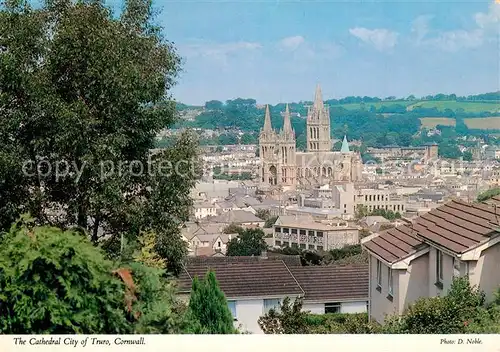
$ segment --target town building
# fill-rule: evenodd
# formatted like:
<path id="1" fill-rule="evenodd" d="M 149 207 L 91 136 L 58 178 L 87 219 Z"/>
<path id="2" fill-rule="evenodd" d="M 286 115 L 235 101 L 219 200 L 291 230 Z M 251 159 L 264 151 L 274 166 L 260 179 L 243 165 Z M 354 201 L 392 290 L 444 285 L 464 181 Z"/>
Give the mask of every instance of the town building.
<path id="1" fill-rule="evenodd" d="M 359 232 L 358 228 L 351 225 L 346 221 L 340 220 L 326 224 L 321 222 L 315 221 L 309 216 L 285 215 L 278 218 L 273 226 L 274 230 L 273 238 L 275 247 L 291 247 L 311 250 L 326 251 L 337 248 L 341 248 L 350 245 L 359 244 Z"/>
<path id="2" fill-rule="evenodd" d="M 303 310 L 316 314 L 333 313 L 367 313 L 368 299 L 368 266 L 364 264 L 357 264 L 342 266 L 321 266 L 301 267 L 299 256 L 284 256 L 280 257 L 223 257 L 189 258 L 179 278 L 179 294 L 181 299 L 188 300 L 193 278 L 203 278 L 209 270 L 214 271 L 220 287 L 227 299 L 229 308 L 233 316 L 235 327 L 244 332 L 259 334 L 263 333 L 258 324 L 259 318 L 269 312 L 271 308 L 278 309 L 283 300 L 287 297 L 293 301 L 297 298 L 303 298 Z"/>
<path id="3" fill-rule="evenodd" d="M 493 198 L 493 204 L 476 204 L 453 200 L 419 217 L 409 225 L 404 225 L 381 232 L 362 244 L 369 254 L 370 318 L 382 323 L 387 315 L 397 314 L 401 315 L 407 307 L 418 299 L 424 297 L 433 297 L 445 295 L 450 288 L 454 277 L 467 276 L 472 285 L 476 285 L 485 292 L 487 301 L 494 299 L 495 293 L 500 285 L 500 212 L 496 205 L 500 205 L 500 198 Z"/>
<path id="4" fill-rule="evenodd" d="M 347 140 L 345 137 L 340 151 L 332 151 L 333 147 L 331 136 L 329 107 L 324 104 L 321 89 L 318 84 L 313 106 L 308 108 L 307 121 L 307 146 L 305 152 L 297 151 L 295 133 L 291 125 L 289 108 L 287 104 L 284 116 L 284 122 L 282 130 L 278 132 L 272 128 L 269 107 L 266 107 L 264 125 L 260 133 L 259 142 L 261 164 L 259 170 L 259 182 L 264 185 L 281 186 L 293 188 L 297 186 L 310 187 L 336 180 L 342 180 L 351 181 L 361 179 L 362 163 L 360 153 L 350 151 Z"/>

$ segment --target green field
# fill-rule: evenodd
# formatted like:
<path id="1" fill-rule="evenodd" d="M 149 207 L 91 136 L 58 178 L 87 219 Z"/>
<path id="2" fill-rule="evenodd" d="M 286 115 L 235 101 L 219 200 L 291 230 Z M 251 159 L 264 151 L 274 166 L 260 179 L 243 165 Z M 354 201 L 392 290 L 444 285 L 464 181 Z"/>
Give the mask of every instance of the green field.
<path id="1" fill-rule="evenodd" d="M 367 111 L 372 106 L 373 106 L 377 109 L 382 108 L 380 107 L 385 106 L 400 105 L 407 106 L 413 103 L 415 103 L 411 101 L 396 100 L 394 101 L 385 101 L 368 103 L 364 103 L 364 107 Z M 363 104 L 359 103 L 349 103 L 351 104 L 346 104 L 334 105 L 331 107 L 335 107 L 339 106 L 342 107 L 347 110 L 358 110 L 362 108 Z"/>
<path id="2" fill-rule="evenodd" d="M 424 118 L 420 118 L 421 124 L 423 128 L 432 129 L 436 127 L 437 125 L 450 126 L 455 126 L 457 121 L 453 118 L 439 117 L 426 117 Z"/>
<path id="3" fill-rule="evenodd" d="M 473 129 L 481 129 L 486 130 L 491 129 L 496 130 L 500 130 L 500 116 L 494 116 L 496 117 L 476 118 L 470 118 L 464 119 L 464 121 L 468 128 Z"/>
<path id="4" fill-rule="evenodd" d="M 387 101 L 368 103 L 364 103 L 364 108 L 368 110 L 372 106 L 378 109 L 383 106 L 400 105 L 406 106 L 410 110 L 415 107 L 430 108 L 436 108 L 441 111 L 448 109 L 455 111 L 462 108 L 466 112 L 476 113 L 481 112 L 493 112 L 500 111 L 500 102 L 474 102 L 452 101 L 413 101 L 395 100 L 393 101 Z M 352 103 L 350 104 L 333 105 L 336 106 L 340 106 L 348 110 L 358 110 L 362 108 L 363 104 L 359 103 Z"/>
<path id="5" fill-rule="evenodd" d="M 429 108 L 436 108 L 441 111 L 448 109 L 455 111 L 459 109 L 463 109 L 466 112 L 478 113 L 487 111 L 491 112 L 495 112 L 500 110 L 500 102 L 470 102 L 448 101 L 422 101 L 413 104 L 409 106 L 409 110 L 416 107 Z"/>

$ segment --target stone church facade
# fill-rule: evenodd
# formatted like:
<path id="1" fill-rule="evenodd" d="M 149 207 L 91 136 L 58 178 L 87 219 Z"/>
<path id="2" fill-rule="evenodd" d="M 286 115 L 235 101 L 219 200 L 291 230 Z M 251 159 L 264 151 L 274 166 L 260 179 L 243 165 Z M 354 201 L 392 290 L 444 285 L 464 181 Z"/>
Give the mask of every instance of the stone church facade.
<path id="1" fill-rule="evenodd" d="M 291 125 L 289 107 L 286 105 L 283 128 L 279 131 L 272 129 L 269 107 L 266 106 L 264 125 L 260 132 L 259 141 L 260 162 L 259 175 L 260 183 L 275 186 L 284 186 L 288 188 L 307 187 L 333 183 L 340 181 L 356 181 L 361 179 L 362 163 L 360 154 L 349 150 L 349 146 L 345 136 L 340 151 L 332 151 L 333 147 L 331 136 L 329 108 L 323 102 L 321 89 L 319 84 L 316 89 L 314 104 L 308 108 L 307 119 L 307 144 L 305 152 L 297 151 L 295 133 Z"/>

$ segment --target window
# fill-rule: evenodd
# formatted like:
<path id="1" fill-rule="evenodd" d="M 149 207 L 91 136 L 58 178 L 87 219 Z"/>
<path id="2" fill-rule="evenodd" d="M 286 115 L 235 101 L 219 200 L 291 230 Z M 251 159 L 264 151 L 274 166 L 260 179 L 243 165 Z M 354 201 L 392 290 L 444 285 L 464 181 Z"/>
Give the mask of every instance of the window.
<path id="1" fill-rule="evenodd" d="M 289 229 L 287 228 L 283 228 L 283 233 L 289 234 L 287 233 L 289 233 Z"/>
<path id="2" fill-rule="evenodd" d="M 308 249 L 313 250 L 314 250 L 315 246 L 311 244 L 309 244 L 308 247 Z"/>
<path id="3" fill-rule="evenodd" d="M 310 236 L 314 236 L 314 231 L 310 230 L 308 232 L 309 237 Z"/>
<path id="4" fill-rule="evenodd" d="M 281 241 L 275 241 L 275 245 L 277 246 L 281 246 Z"/>
<path id="5" fill-rule="evenodd" d="M 323 232 L 319 231 L 317 231 L 317 237 L 323 237 Z"/>
<path id="6" fill-rule="evenodd" d="M 393 296 L 393 272 L 391 268 L 388 268 L 388 294 L 391 296 Z"/>
<path id="7" fill-rule="evenodd" d="M 301 249 L 306 249 L 306 244 L 301 243 L 300 246 Z"/>
<path id="8" fill-rule="evenodd" d="M 266 314 L 268 313 L 270 309 L 279 310 L 280 300 L 278 299 L 264 299 L 264 314 Z"/>
<path id="9" fill-rule="evenodd" d="M 276 233 L 280 233 L 281 232 L 281 228 L 279 227 L 275 227 L 275 231 Z"/>
<path id="10" fill-rule="evenodd" d="M 292 242 L 292 248 L 298 248 L 298 243 L 296 243 Z"/>
<path id="11" fill-rule="evenodd" d="M 306 235 L 306 230 L 301 230 L 299 231 L 300 235 Z"/>
<path id="12" fill-rule="evenodd" d="M 229 309 L 230 310 L 234 320 L 238 319 L 236 317 L 236 301 L 228 301 L 228 305 Z"/>
<path id="13" fill-rule="evenodd" d="M 340 313 L 341 309 L 341 304 L 339 303 L 325 303 L 325 314 L 328 313 Z"/>
<path id="14" fill-rule="evenodd" d="M 441 251 L 437 250 L 436 251 L 436 283 L 441 283 L 443 280 L 443 254 Z"/>
<path id="15" fill-rule="evenodd" d="M 221 242 L 219 240 L 218 243 L 217 242 L 219 249 L 221 246 Z"/>
<path id="16" fill-rule="evenodd" d="M 322 251 L 323 250 L 323 246 L 318 245 L 317 248 L 318 251 Z"/>
<path id="17" fill-rule="evenodd" d="M 291 229 L 291 233 L 293 234 L 297 234 L 297 229 Z"/>
<path id="18" fill-rule="evenodd" d="M 289 242 L 283 242 L 283 246 L 286 247 L 290 246 L 289 245 Z"/>
<path id="19" fill-rule="evenodd" d="M 377 274 L 376 272 L 377 278 L 377 287 L 380 288 L 381 288 L 382 284 L 382 264 L 378 259 L 377 261 Z"/>

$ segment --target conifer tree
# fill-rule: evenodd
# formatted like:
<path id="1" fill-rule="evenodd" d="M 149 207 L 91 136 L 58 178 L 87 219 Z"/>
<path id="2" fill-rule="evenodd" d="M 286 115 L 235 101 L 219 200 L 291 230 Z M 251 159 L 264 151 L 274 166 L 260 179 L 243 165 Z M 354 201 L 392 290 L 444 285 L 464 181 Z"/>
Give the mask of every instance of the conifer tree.
<path id="1" fill-rule="evenodd" d="M 233 323 L 233 318 L 228 306 L 228 304 L 224 294 L 220 288 L 216 279 L 214 272 L 209 271 L 204 280 L 199 280 L 196 276 L 193 281 L 189 305 L 189 313 L 192 319 L 199 323 L 195 333 L 212 334 L 229 334 L 236 333 Z"/>

